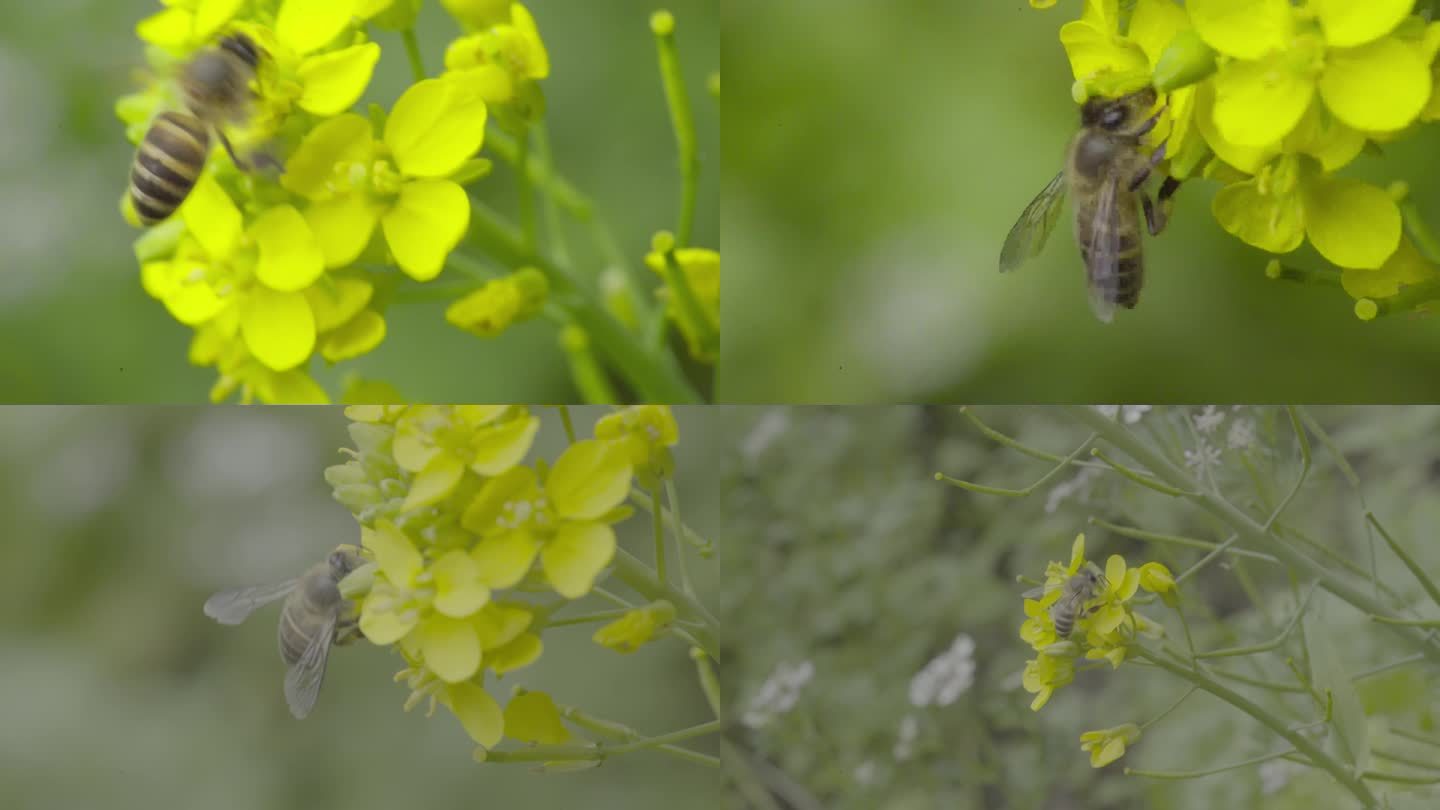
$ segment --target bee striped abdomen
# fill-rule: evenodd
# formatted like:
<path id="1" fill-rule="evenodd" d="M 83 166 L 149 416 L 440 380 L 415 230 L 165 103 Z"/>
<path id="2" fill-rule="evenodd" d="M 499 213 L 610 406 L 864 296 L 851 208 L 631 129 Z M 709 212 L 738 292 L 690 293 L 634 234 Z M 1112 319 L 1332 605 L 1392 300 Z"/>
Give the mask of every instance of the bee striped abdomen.
<path id="1" fill-rule="evenodd" d="M 1089 234 L 1081 234 L 1080 247 L 1093 287 L 1101 292 L 1106 301 L 1125 308 L 1133 308 L 1137 305 L 1143 283 L 1143 248 L 1137 228 L 1122 227 L 1117 239 L 1119 245 L 1111 267 L 1098 267 L 1095 258 L 1097 241 L 1108 236 L 1101 228 Z"/>
<path id="2" fill-rule="evenodd" d="M 180 205 L 193 187 L 204 165 L 209 145 L 209 132 L 201 122 L 192 116 L 170 112 L 156 118 L 141 143 L 132 167 L 129 197 L 142 224 L 153 225 L 168 218 Z"/>

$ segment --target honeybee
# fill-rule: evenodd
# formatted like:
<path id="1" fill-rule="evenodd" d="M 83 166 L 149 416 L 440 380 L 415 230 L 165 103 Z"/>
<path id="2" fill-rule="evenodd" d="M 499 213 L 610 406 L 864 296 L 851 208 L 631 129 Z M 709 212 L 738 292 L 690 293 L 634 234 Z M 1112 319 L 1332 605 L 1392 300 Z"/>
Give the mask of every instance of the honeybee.
<path id="1" fill-rule="evenodd" d="M 1103 573 L 1092 563 L 1088 563 L 1076 573 L 1057 586 L 1062 592 L 1058 600 L 1050 606 L 1049 612 L 1059 638 L 1068 638 L 1073 631 L 1075 623 L 1082 611 L 1085 603 L 1096 597 L 1105 580 Z M 1028 598 L 1039 598 L 1047 592 L 1046 586 L 1025 592 L 1024 596 Z"/>
<path id="2" fill-rule="evenodd" d="M 194 187 L 209 154 L 212 129 L 237 167 L 248 171 L 252 165 L 239 158 L 221 126 L 244 119 L 251 98 L 250 83 L 256 74 L 262 52 L 252 39 L 243 33 L 234 33 L 221 38 L 215 46 L 199 53 L 183 68 L 180 83 L 188 112 L 164 112 L 154 120 L 138 148 L 130 173 L 129 196 L 139 220 L 147 226 L 157 224 L 172 215 Z"/>
<path id="3" fill-rule="evenodd" d="M 361 636 L 352 603 L 341 596 L 337 583 L 365 561 L 354 546 L 341 546 L 297 578 L 278 583 L 222 591 L 209 598 L 204 605 L 204 613 L 221 624 L 239 625 L 257 608 L 283 598 L 278 634 L 281 657 L 289 667 L 284 682 L 284 690 L 291 713 L 297 718 L 305 718 L 313 708 L 324 678 L 330 646 L 348 643 Z"/>
<path id="4" fill-rule="evenodd" d="M 1154 88 L 1146 88 L 1119 98 L 1089 98 L 1081 108 L 1081 128 L 1069 144 L 1065 167 L 1027 206 L 1007 236 L 1000 257 L 1000 272 L 1009 272 L 1040 253 L 1057 220 L 1067 189 L 1074 197 L 1074 230 L 1087 271 L 1087 284 L 1092 311 L 1103 322 L 1110 323 L 1117 307 L 1134 308 L 1138 302 L 1143 280 L 1142 244 L 1136 202 L 1138 197 L 1150 235 L 1159 235 L 1168 221 L 1169 201 L 1181 183 L 1173 177 L 1165 178 L 1154 202 L 1142 187 L 1154 169 L 1165 157 L 1165 143 L 1147 155 L 1141 141 L 1156 125 L 1163 110 L 1150 114 L 1158 99 Z"/>

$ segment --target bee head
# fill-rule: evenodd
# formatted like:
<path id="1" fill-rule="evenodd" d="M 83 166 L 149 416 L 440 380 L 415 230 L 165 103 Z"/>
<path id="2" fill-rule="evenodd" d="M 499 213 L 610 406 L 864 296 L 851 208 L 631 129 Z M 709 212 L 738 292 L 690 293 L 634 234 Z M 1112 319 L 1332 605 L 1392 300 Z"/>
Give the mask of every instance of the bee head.
<path id="1" fill-rule="evenodd" d="M 1109 132 L 1124 133 L 1139 127 L 1145 119 L 1148 112 L 1155 104 L 1157 99 L 1155 89 L 1147 87 L 1139 91 L 1120 97 L 1093 97 L 1086 100 L 1081 111 L 1082 125 L 1086 127 L 1095 127 Z"/>
<path id="2" fill-rule="evenodd" d="M 337 582 L 361 565 L 364 561 L 357 552 L 355 547 L 342 545 L 329 554 L 328 561 L 332 575 Z"/>

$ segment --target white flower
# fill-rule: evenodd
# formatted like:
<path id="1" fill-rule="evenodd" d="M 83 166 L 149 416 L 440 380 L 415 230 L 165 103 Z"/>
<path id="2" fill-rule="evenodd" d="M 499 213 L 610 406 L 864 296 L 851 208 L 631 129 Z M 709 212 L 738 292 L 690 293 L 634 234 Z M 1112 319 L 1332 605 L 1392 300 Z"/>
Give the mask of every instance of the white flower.
<path id="1" fill-rule="evenodd" d="M 914 753 L 914 744 L 919 732 L 919 726 L 917 718 L 913 715 L 907 715 L 901 720 L 893 750 L 893 755 L 897 762 L 902 762 L 911 758 Z"/>
<path id="2" fill-rule="evenodd" d="M 1202 440 L 1195 450 L 1186 450 L 1184 454 L 1187 468 L 1193 469 L 1198 473 L 1203 474 L 1208 468 L 1218 465 L 1221 454 L 1220 449 Z"/>
<path id="3" fill-rule="evenodd" d="M 1152 406 L 1148 405 L 1094 405 L 1094 409 L 1109 419 L 1115 420 L 1118 415 L 1123 423 L 1129 425 L 1137 423 L 1144 414 L 1152 410 Z"/>
<path id="4" fill-rule="evenodd" d="M 800 691 L 811 679 L 814 673 L 813 664 L 808 660 L 794 666 L 782 662 L 762 685 L 759 691 L 751 700 L 742 716 L 742 723 L 751 728 L 761 728 L 792 709 L 798 700 Z"/>
<path id="5" fill-rule="evenodd" d="M 975 670 L 973 638 L 963 633 L 956 637 L 950 648 L 929 662 L 912 679 L 909 690 L 910 703 L 916 707 L 950 705 L 973 684 Z"/>
<path id="6" fill-rule="evenodd" d="M 1069 480 L 1056 485 L 1048 492 L 1045 508 L 1046 513 L 1054 513 L 1061 502 L 1073 496 L 1079 495 L 1082 500 L 1087 496 L 1092 482 L 1095 478 L 1099 477 L 1101 470 L 1095 467 L 1086 467 Z"/>
<path id="7" fill-rule="evenodd" d="M 855 769 L 853 773 L 853 778 L 857 784 L 868 787 L 874 784 L 878 775 L 878 766 L 874 760 L 868 759 L 859 764 Z"/>
<path id="8" fill-rule="evenodd" d="M 1224 421 L 1225 415 L 1216 405 L 1207 405 L 1200 415 L 1193 417 L 1195 427 L 1200 433 L 1207 434 L 1211 433 Z"/>
<path id="9" fill-rule="evenodd" d="M 1261 781 L 1263 795 L 1271 795 L 1284 788 L 1290 780 L 1303 767 L 1294 763 L 1278 759 L 1268 761 L 1261 764 L 1258 770 Z"/>
<path id="10" fill-rule="evenodd" d="M 1256 427 L 1254 421 L 1249 419 L 1239 419 L 1232 423 L 1227 436 L 1227 444 L 1229 448 L 1240 450 L 1247 449 L 1254 445 L 1256 438 Z"/>

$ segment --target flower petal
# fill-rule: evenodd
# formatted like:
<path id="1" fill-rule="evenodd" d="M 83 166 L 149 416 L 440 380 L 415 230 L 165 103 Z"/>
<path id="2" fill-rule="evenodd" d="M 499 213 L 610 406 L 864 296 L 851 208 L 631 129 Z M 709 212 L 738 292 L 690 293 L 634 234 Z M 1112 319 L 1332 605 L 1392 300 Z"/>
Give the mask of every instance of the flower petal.
<path id="1" fill-rule="evenodd" d="M 382 610 L 379 606 L 385 602 L 373 592 L 364 600 L 358 625 L 368 641 L 378 645 L 392 644 L 406 637 L 416 625 L 417 617 L 413 614 L 409 614 L 405 617 L 391 610 Z"/>
<path id="2" fill-rule="evenodd" d="M 304 88 L 298 103 L 301 108 L 316 115 L 331 116 L 350 108 L 362 95 L 369 83 L 381 51 L 380 46 L 372 41 L 332 52 L 310 57 L 299 65 L 298 76 Z"/>
<path id="3" fill-rule="evenodd" d="M 1393 31 L 1415 6 L 1415 0 L 1309 0 L 1308 7 L 1316 13 L 1324 29 L 1327 42 L 1335 47 L 1349 47 L 1371 42 Z"/>
<path id="4" fill-rule="evenodd" d="M 531 611 L 522 606 L 514 604 L 499 604 L 491 602 L 473 617 L 473 622 L 480 639 L 482 648 L 488 653 L 505 646 L 521 636 L 533 621 L 533 615 Z"/>
<path id="5" fill-rule="evenodd" d="M 1302 184 L 1306 232 L 1316 249 L 1329 261 L 1342 268 L 1378 269 L 1394 254 L 1400 243 L 1402 227 L 1401 214 L 1394 200 L 1385 190 L 1358 180 L 1334 177 L 1318 177 Z"/>
<path id="6" fill-rule="evenodd" d="M 267 374 L 261 383 L 257 385 L 257 396 L 263 402 L 270 404 L 330 404 L 328 394 L 317 382 L 302 370 L 293 369 L 285 372 Z"/>
<path id="7" fill-rule="evenodd" d="M 275 23 L 275 33 L 281 42 L 299 54 L 308 54 L 335 39 L 350 23 L 355 11 L 357 0 L 284 0 L 279 9 Z"/>
<path id="8" fill-rule="evenodd" d="M 406 588 L 423 568 L 423 560 L 420 553 L 402 531 L 389 522 L 378 521 L 373 529 L 361 526 L 363 548 L 371 551 L 381 571 L 389 581 Z"/>
<path id="9" fill-rule="evenodd" d="M 1161 55 L 1180 31 L 1191 29 L 1185 9 L 1171 0 L 1138 0 L 1133 10 L 1127 36 L 1142 48 L 1152 66 L 1157 63 Z"/>
<path id="10" fill-rule="evenodd" d="M 1398 294 L 1403 287 L 1440 278 L 1440 271 L 1420 254 L 1408 238 L 1402 238 L 1399 248 L 1378 270 L 1362 269 L 1345 269 L 1342 278 L 1342 284 L 1347 293 L 1356 299 L 1363 298 L 1383 299 Z"/>
<path id="11" fill-rule="evenodd" d="M 1115 554 L 1108 558 L 1104 569 L 1106 579 L 1110 584 L 1111 590 L 1119 588 L 1126 574 L 1126 564 L 1122 556 Z"/>
<path id="12" fill-rule="evenodd" d="M 413 177 L 439 178 L 451 174 L 479 150 L 483 141 L 486 118 L 486 106 L 478 96 L 459 93 L 446 80 L 430 79 L 415 84 L 399 98 L 386 121 L 383 140 L 390 149 L 402 174 Z"/>
<path id="13" fill-rule="evenodd" d="M 334 363 L 364 355 L 377 347 L 385 339 L 387 328 L 383 316 L 372 310 L 365 310 L 349 322 L 325 336 L 321 348 L 321 355 L 327 362 Z"/>
<path id="14" fill-rule="evenodd" d="M 517 670 L 529 665 L 539 658 L 543 651 L 543 643 L 537 635 L 530 633 L 524 633 L 505 645 L 487 653 L 486 663 L 488 667 L 498 675 Z"/>
<path id="15" fill-rule="evenodd" d="M 467 733 L 476 743 L 487 748 L 492 747 L 500 742 L 504 729 L 504 718 L 500 706 L 481 686 L 468 682 L 450 685 L 446 690 L 445 703 L 461 722 Z"/>
<path id="16" fill-rule="evenodd" d="M 1395 38 L 1386 38 L 1352 49 L 1332 49 L 1327 56 L 1326 68 L 1320 79 L 1319 88 L 1326 105 L 1343 123 L 1360 130 L 1387 132 L 1404 128 L 1416 119 L 1430 98 L 1432 87 L 1431 71 L 1416 49 Z"/>
<path id="17" fill-rule="evenodd" d="M 300 290 L 311 285 L 324 270 L 324 260 L 320 246 L 305 220 L 293 206 L 284 205 L 265 210 L 251 227 L 250 234 L 257 244 L 259 253 L 255 275 L 261 283 L 274 290 L 288 292 Z"/>
<path id="18" fill-rule="evenodd" d="M 1241 146 L 1262 147 L 1277 142 L 1294 129 L 1309 106 L 1314 93 L 1314 81 L 1305 74 L 1289 69 L 1283 53 L 1258 61 L 1232 61 L 1221 67 L 1214 79 L 1214 121 L 1221 135 L 1228 141 Z"/>
<path id="19" fill-rule="evenodd" d="M 322 251 L 325 267 L 333 269 L 347 266 L 354 262 L 368 245 L 380 216 L 381 207 L 362 193 L 351 193 L 312 203 L 306 210 L 305 217 Z"/>
<path id="20" fill-rule="evenodd" d="M 431 458 L 422 470 L 416 473 L 401 510 L 408 511 L 432 505 L 448 496 L 459 482 L 464 473 L 464 465 L 460 460 L 449 454 L 441 453 Z"/>
<path id="21" fill-rule="evenodd" d="M 314 348 L 316 337 L 314 318 L 304 294 L 297 292 L 282 292 L 271 290 L 263 286 L 255 286 L 241 302 L 240 315 L 241 332 L 246 346 L 256 359 L 272 370 L 283 371 L 296 367 L 306 360 Z"/>
<path id="22" fill-rule="evenodd" d="M 426 666 L 447 683 L 455 683 L 468 680 L 479 670 L 482 656 L 479 640 L 472 622 L 436 614 L 423 621 L 417 629 L 417 641 L 422 653 Z"/>
<path id="23" fill-rule="evenodd" d="M 1076 79 L 1084 81 L 1109 73 L 1144 75 L 1148 70 L 1148 60 L 1143 50 L 1137 44 L 1110 34 L 1082 21 L 1073 21 L 1061 26 L 1060 39 L 1071 65 L 1072 73 Z"/>
<path id="24" fill-rule="evenodd" d="M 490 599 L 489 589 L 479 582 L 480 569 L 476 562 L 462 550 L 452 550 L 441 557 L 432 564 L 430 570 L 434 574 L 437 591 L 433 604 L 438 612 L 454 618 L 465 618 L 477 613 Z"/>
<path id="25" fill-rule="evenodd" d="M 584 520 L 597 518 L 613 509 L 625 500 L 629 492 L 634 471 L 623 451 L 606 442 L 592 439 L 579 441 L 567 448 L 556 461 L 546 482 L 545 488 L 559 514 L 568 518 Z"/>
<path id="26" fill-rule="evenodd" d="M 599 574 L 613 558 L 616 550 L 616 541 L 613 529 L 604 523 L 564 523 L 553 538 L 541 550 L 542 563 L 547 579 L 560 595 L 570 599 L 579 598 L 589 592 Z"/>
<path id="27" fill-rule="evenodd" d="M 470 443 L 475 456 L 470 468 L 478 474 L 489 476 L 497 475 L 519 463 L 528 452 L 539 429 L 540 421 L 538 417 L 530 415 L 478 430 Z"/>
<path id="28" fill-rule="evenodd" d="M 459 241 L 468 226 L 470 213 L 469 200 L 462 188 L 456 184 L 445 180 L 423 180 L 404 184 L 396 204 L 382 217 L 382 227 L 391 251 L 403 271 L 417 281 L 428 281 L 438 275 L 449 253 Z"/>
<path id="29" fill-rule="evenodd" d="M 486 481 L 462 517 L 462 524 L 466 529 L 479 535 L 486 536 L 499 528 L 497 521 L 504 512 L 507 502 L 519 498 L 530 498 L 537 487 L 537 477 L 533 468 L 516 466 Z"/>
<path id="30" fill-rule="evenodd" d="M 323 333 L 333 330 L 348 322 L 361 313 L 370 301 L 374 290 L 373 284 L 364 277 L 330 277 L 329 283 L 316 284 L 306 289 L 306 296 L 315 315 L 317 331 Z"/>
<path id="31" fill-rule="evenodd" d="M 480 581 L 484 584 L 497 589 L 514 587 L 527 574 L 540 548 L 540 542 L 529 532 L 517 530 L 497 534 L 483 539 L 471 550 L 470 555 L 478 567 Z"/>
<path id="32" fill-rule="evenodd" d="M 227 301 L 218 296 L 211 284 L 204 280 L 202 274 L 195 280 L 190 280 L 191 272 L 200 273 L 204 271 L 202 267 L 187 263 L 176 263 L 176 269 L 189 268 L 183 272 L 177 273 L 173 285 L 168 287 L 163 301 L 168 311 L 180 322 L 188 326 L 197 326 L 210 320 L 225 308 Z"/>
<path id="33" fill-rule="evenodd" d="M 308 133 L 286 163 L 281 182 L 286 189 L 310 199 L 324 199 L 332 194 L 328 187 L 328 183 L 337 164 L 368 163 L 373 150 L 372 128 L 369 120 L 357 114 L 347 113 L 321 123 Z"/>
<path id="34" fill-rule="evenodd" d="M 236 14 L 243 0 L 199 0 L 195 7 L 195 15 L 193 33 L 193 38 L 197 40 L 206 41 L 210 40 L 216 32 Z"/>
<path id="35" fill-rule="evenodd" d="M 230 256 L 242 232 L 242 216 L 237 206 L 210 174 L 203 174 L 181 206 L 180 213 L 188 229 L 209 256 L 217 259 Z"/>
<path id="36" fill-rule="evenodd" d="M 550 696 L 546 693 L 533 691 L 515 696 L 505 708 L 505 735 L 509 738 L 529 743 L 556 744 L 567 742 L 571 737 L 561 718 L 559 711 Z"/>
<path id="37" fill-rule="evenodd" d="M 1212 202 L 1212 213 L 1224 229 L 1248 244 L 1276 254 L 1287 253 L 1296 249 L 1304 239 L 1304 212 L 1298 195 L 1288 194 L 1279 196 L 1260 194 L 1257 180 L 1251 180 L 1226 186 L 1217 193 Z"/>
<path id="38" fill-rule="evenodd" d="M 1293 27 L 1293 13 L 1289 0 L 1188 0 L 1186 9 L 1195 28 L 1205 42 L 1221 53 L 1241 59 L 1256 59 L 1273 50 L 1283 49 L 1290 38 Z"/>

